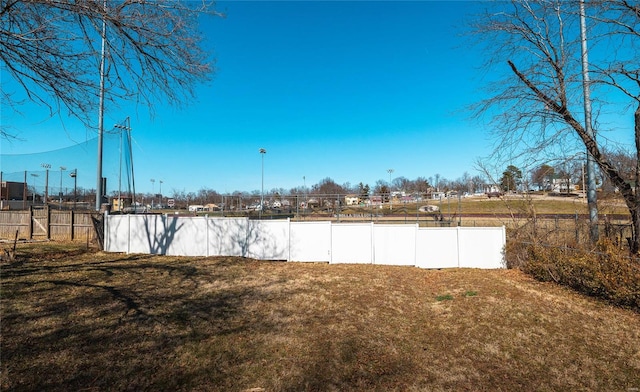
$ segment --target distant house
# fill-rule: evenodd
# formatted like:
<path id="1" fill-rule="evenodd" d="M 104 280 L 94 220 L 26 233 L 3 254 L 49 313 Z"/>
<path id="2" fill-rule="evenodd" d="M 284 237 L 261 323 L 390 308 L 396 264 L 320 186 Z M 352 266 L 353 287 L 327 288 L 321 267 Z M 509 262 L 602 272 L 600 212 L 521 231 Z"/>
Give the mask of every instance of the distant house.
<path id="1" fill-rule="evenodd" d="M 203 205 L 189 205 L 188 207 L 188 211 L 191 212 L 197 212 L 205 210 Z"/>
<path id="2" fill-rule="evenodd" d="M 414 195 L 406 196 L 406 195 L 401 197 L 401 202 L 404 203 L 412 203 L 417 201 L 416 195 L 415 197 Z"/>
<path id="3" fill-rule="evenodd" d="M 128 196 L 120 196 L 122 197 L 112 199 L 112 206 L 111 211 L 124 211 L 126 207 L 128 207 L 132 205 L 132 197 Z"/>
<path id="4" fill-rule="evenodd" d="M 372 197 L 371 195 L 367 202 L 368 205 L 382 205 L 383 198 L 379 195 L 373 195 Z"/>
<path id="5" fill-rule="evenodd" d="M 431 197 L 433 200 L 437 200 L 446 198 L 446 196 L 445 192 L 439 192 L 435 191 L 437 192 L 432 192 Z"/>
<path id="6" fill-rule="evenodd" d="M 360 203 L 360 199 L 358 195 L 354 195 L 352 194 L 350 195 L 346 195 L 345 198 L 345 205 L 350 206 L 354 205 L 358 205 Z"/>
<path id="7" fill-rule="evenodd" d="M 567 193 L 575 191 L 579 188 L 576 184 L 572 184 L 570 178 L 553 178 L 551 184 L 552 192 L 561 193 Z"/>

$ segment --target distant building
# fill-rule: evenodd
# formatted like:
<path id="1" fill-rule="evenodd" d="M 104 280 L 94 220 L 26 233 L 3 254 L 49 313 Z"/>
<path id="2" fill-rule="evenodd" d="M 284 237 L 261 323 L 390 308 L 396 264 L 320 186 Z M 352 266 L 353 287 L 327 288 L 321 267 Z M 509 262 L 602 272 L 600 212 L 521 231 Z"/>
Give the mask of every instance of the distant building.
<path id="1" fill-rule="evenodd" d="M 367 200 L 366 204 L 371 205 L 382 205 L 383 200 L 382 196 L 378 195 L 373 195 Z"/>
<path id="2" fill-rule="evenodd" d="M 345 205 L 349 206 L 358 205 L 359 205 L 360 201 L 360 200 L 359 196 L 351 194 L 345 196 Z"/>
<path id="3" fill-rule="evenodd" d="M 124 197 L 114 198 L 112 200 L 112 206 L 111 211 L 124 211 L 126 207 L 130 207 L 132 204 L 132 197 L 128 196 Z"/>
<path id="4" fill-rule="evenodd" d="M 445 192 L 439 192 L 435 191 L 437 192 L 432 192 L 431 197 L 433 200 L 437 200 L 446 198 L 446 196 Z"/>
<path id="5" fill-rule="evenodd" d="M 0 200 L 23 200 L 25 197 L 25 184 L 22 182 L 16 182 L 4 181 L 1 183 L 0 194 Z"/>
<path id="6" fill-rule="evenodd" d="M 554 178 L 551 184 L 552 192 L 561 193 L 567 193 L 575 191 L 578 189 L 578 185 L 572 184 L 570 178 Z"/>

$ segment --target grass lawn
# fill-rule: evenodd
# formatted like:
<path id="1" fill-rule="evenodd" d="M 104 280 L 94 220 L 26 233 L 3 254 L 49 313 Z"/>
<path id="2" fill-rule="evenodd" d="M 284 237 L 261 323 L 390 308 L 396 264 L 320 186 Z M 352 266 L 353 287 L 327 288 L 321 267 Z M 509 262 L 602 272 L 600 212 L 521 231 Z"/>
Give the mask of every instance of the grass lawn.
<path id="1" fill-rule="evenodd" d="M 75 245 L 45 244 L 19 246 L 17 262 L 1 264 L 1 362 L 0 389 L 40 391 L 157 390 L 239 391 L 517 391 L 602 390 L 630 391 L 640 388 L 640 314 L 585 297 L 555 285 L 537 282 L 517 270 L 424 270 L 412 267 L 270 262 L 232 257 L 188 258 L 85 252 Z"/>

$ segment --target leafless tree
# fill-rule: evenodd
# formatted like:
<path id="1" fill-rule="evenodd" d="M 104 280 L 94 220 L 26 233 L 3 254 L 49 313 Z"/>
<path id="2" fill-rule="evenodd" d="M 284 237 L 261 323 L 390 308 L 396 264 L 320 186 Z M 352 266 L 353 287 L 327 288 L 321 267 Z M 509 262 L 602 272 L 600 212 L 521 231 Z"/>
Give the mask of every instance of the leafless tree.
<path id="1" fill-rule="evenodd" d="M 487 11 L 475 25 L 475 31 L 485 44 L 487 66 L 493 69 L 503 69 L 505 78 L 492 83 L 492 95 L 476 107 L 478 115 L 492 113 L 493 124 L 500 137 L 496 157 L 513 159 L 513 154 L 521 156 L 565 150 L 572 141 L 586 149 L 594 158 L 599 168 L 620 191 L 631 214 L 633 224 L 632 251 L 636 254 L 640 248 L 640 183 L 636 166 L 634 186 L 621 174 L 604 153 L 605 128 L 594 123 L 594 131 L 598 139 L 587 132 L 581 120 L 583 113 L 582 107 L 578 2 L 561 0 L 512 0 L 493 4 L 497 9 Z M 610 94 L 624 94 L 631 104 L 637 106 L 634 116 L 635 126 L 634 130 L 636 155 L 640 154 L 640 61 L 637 46 L 640 42 L 640 5 L 626 0 L 599 0 L 586 2 L 590 36 L 595 38 L 590 42 L 591 53 L 602 54 L 589 57 L 596 71 L 592 80 L 592 96 L 602 98 L 594 100 L 596 112 L 605 108 Z"/>
<path id="2" fill-rule="evenodd" d="M 200 16 L 218 15 L 210 1 L 147 0 L 0 0 L 0 58 L 3 71 L 17 82 L 23 91 L 8 91 L 4 82 L 1 96 L 4 103 L 18 110 L 25 93 L 28 99 L 45 105 L 53 115 L 64 109 L 90 126 L 94 126 L 99 99 L 100 68 L 103 31 L 105 38 L 105 102 L 112 105 L 124 100 L 150 106 L 160 98 L 172 104 L 180 104 L 192 97 L 196 84 L 209 80 L 213 72 L 212 57 L 202 48 L 203 37 L 198 30 Z"/>

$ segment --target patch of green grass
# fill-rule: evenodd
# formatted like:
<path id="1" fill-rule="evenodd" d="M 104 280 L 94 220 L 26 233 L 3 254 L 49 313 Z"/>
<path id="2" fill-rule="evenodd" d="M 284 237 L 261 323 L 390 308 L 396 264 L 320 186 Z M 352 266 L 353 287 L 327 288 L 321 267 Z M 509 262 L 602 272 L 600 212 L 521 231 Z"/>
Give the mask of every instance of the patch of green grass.
<path id="1" fill-rule="evenodd" d="M 449 294 L 444 294 L 446 295 L 440 295 L 436 296 L 436 301 L 442 301 L 449 300 L 453 300 L 453 296 Z"/>

